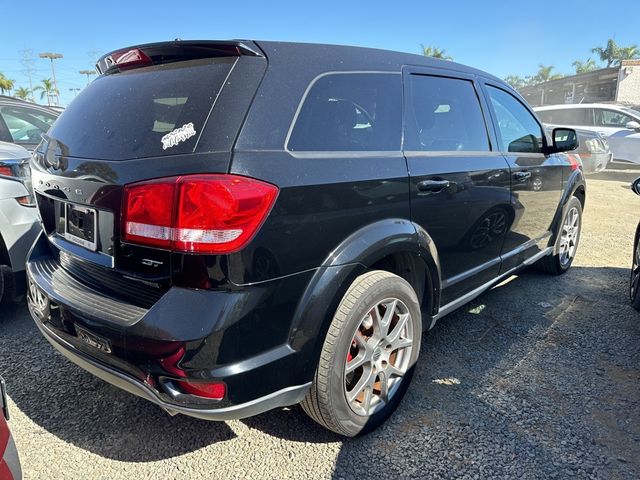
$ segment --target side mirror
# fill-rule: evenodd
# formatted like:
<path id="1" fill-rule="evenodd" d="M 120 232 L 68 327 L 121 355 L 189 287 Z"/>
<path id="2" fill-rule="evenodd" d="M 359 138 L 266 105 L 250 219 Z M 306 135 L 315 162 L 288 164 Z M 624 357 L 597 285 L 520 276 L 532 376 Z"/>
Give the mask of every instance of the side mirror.
<path id="1" fill-rule="evenodd" d="M 640 130 L 640 123 L 636 121 L 631 121 L 626 123 L 625 128 L 632 130 Z"/>
<path id="2" fill-rule="evenodd" d="M 632 191 L 638 195 L 640 195 L 640 178 L 639 176 L 631 185 L 631 187 Z"/>
<path id="3" fill-rule="evenodd" d="M 574 129 L 566 128 L 554 128 L 552 134 L 553 142 L 553 146 L 550 153 L 563 152 L 575 150 L 579 145 L 576 131 Z"/>

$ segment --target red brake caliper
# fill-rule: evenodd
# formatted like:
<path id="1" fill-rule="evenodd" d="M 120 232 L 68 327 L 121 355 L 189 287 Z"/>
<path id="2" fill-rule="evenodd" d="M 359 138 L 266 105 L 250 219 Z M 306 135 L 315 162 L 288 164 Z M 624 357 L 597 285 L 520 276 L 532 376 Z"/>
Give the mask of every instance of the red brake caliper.
<path id="1" fill-rule="evenodd" d="M 347 363 L 351 361 L 353 358 L 351 351 L 351 348 L 356 346 L 356 344 L 355 340 L 353 341 L 352 342 L 351 347 L 348 352 L 347 354 L 347 358 L 346 359 Z"/>

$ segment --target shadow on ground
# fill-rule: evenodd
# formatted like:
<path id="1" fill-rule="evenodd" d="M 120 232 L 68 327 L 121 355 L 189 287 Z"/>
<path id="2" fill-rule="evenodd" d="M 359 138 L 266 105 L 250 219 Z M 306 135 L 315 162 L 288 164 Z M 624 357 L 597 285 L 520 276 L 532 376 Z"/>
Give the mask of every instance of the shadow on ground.
<path id="1" fill-rule="evenodd" d="M 410 477 L 475 476 L 515 476 L 524 471 L 544 477 L 603 473 L 625 476 L 639 473 L 640 400 L 637 387 L 639 315 L 628 306 L 626 287 L 629 272 L 623 268 L 576 268 L 558 278 L 527 271 L 505 285 L 496 288 L 439 322 L 435 329 L 424 335 L 421 354 L 411 389 L 394 417 L 383 428 L 363 438 L 344 440 L 333 474 L 336 478 L 400 476 Z M 171 417 L 155 406 L 92 377 L 56 353 L 38 333 L 23 305 L 12 310 L 0 312 L 0 370 L 9 384 L 10 396 L 20 410 L 41 428 L 74 445 L 104 457 L 122 461 L 147 462 L 184 454 L 236 436 L 227 423 L 213 423 L 181 416 Z M 298 406 L 269 412 L 243 421 L 248 427 L 285 440 L 308 443 L 333 442 L 341 439 L 310 421 Z M 609 410 L 602 410 L 602 403 L 625 409 L 635 423 L 621 425 Z M 623 456 L 625 461 L 606 466 L 605 458 Z M 628 383 L 626 375 L 636 375 L 634 383 Z M 617 375 L 608 373 L 613 364 Z"/>
<path id="2" fill-rule="evenodd" d="M 419 364 L 410 390 L 395 416 L 379 432 L 343 443 L 334 471 L 334 478 L 364 477 L 379 478 L 395 476 L 406 478 L 556 478 L 597 476 L 636 479 L 640 473 L 640 360 L 637 346 L 640 338 L 640 314 L 628 306 L 628 270 L 617 268 L 574 268 L 562 277 L 551 277 L 529 270 L 511 282 L 484 294 L 471 304 L 446 318 L 424 337 Z"/>

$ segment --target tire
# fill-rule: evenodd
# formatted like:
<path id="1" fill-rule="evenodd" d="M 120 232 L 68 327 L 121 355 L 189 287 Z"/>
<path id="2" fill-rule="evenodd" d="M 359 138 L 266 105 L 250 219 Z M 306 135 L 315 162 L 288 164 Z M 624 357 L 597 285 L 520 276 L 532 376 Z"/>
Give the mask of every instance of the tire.
<path id="1" fill-rule="evenodd" d="M 411 380 L 420 349 L 422 326 L 420 307 L 415 291 L 407 281 L 389 272 L 377 270 L 366 273 L 356 278 L 345 294 L 334 316 L 325 339 L 310 391 L 301 403 L 302 408 L 314 420 L 328 429 L 343 436 L 352 437 L 369 432 L 384 422 L 395 410 L 404 396 Z M 393 307 L 392 315 L 384 315 Z M 386 401 L 382 386 L 386 386 Z"/>
<path id="2" fill-rule="evenodd" d="M 15 295 L 15 281 L 12 270 L 9 266 L 0 265 L 0 305 L 6 305 L 14 301 Z"/>
<path id="3" fill-rule="evenodd" d="M 557 275 L 564 274 L 570 268 L 575 256 L 578 246 L 580 237 L 582 221 L 582 205 L 578 199 L 572 196 L 567 205 L 565 214 L 564 214 L 556 242 L 555 249 L 558 253 L 546 256 L 538 261 L 535 266 L 540 270 L 553 275 Z"/>
<path id="4" fill-rule="evenodd" d="M 633 308 L 640 311 L 640 224 L 637 229 L 634 243 L 633 258 L 630 282 L 630 298 Z"/>

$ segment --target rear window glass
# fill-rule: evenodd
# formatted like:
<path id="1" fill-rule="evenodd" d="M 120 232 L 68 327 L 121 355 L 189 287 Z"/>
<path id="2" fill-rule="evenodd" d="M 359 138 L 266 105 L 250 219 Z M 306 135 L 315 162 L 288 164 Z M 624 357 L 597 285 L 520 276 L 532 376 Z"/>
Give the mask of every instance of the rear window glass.
<path id="1" fill-rule="evenodd" d="M 82 91 L 58 119 L 50 134 L 67 148 L 64 154 L 77 157 L 98 159 L 121 160 L 166 155 L 190 153 L 195 148 L 198 137 L 207 119 L 213 103 L 222 86 L 236 58 L 211 58 L 160 65 L 136 69 L 99 77 Z"/>
<path id="2" fill-rule="evenodd" d="M 319 78 L 312 86 L 305 99 L 295 123 L 288 144 L 288 149 L 292 151 L 381 151 L 400 150 L 401 130 L 401 78 L 400 74 L 372 73 L 328 74 Z"/>

